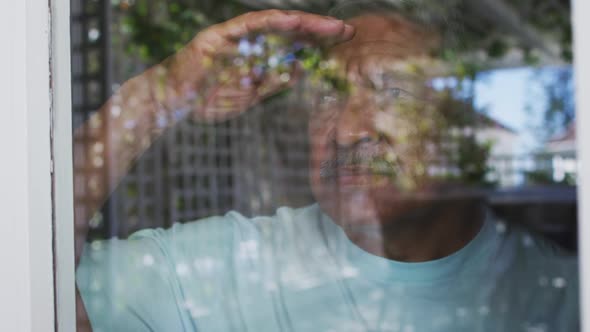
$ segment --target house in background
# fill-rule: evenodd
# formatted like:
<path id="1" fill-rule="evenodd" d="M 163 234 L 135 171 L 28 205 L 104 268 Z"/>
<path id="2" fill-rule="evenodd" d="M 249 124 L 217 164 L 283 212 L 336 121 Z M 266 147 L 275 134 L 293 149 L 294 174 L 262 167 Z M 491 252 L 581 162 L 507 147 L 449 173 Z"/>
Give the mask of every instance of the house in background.
<path id="1" fill-rule="evenodd" d="M 487 179 L 496 183 L 500 187 L 508 187 L 515 186 L 521 183 L 523 176 L 520 172 L 516 171 L 519 168 L 516 148 L 518 147 L 520 136 L 518 132 L 483 113 L 478 113 L 481 126 L 476 133 L 477 140 L 481 143 L 491 143 L 491 147 L 488 162 L 491 172 L 488 174 Z"/>
<path id="2" fill-rule="evenodd" d="M 577 176 L 577 165 L 576 142 L 576 124 L 574 120 L 564 132 L 551 138 L 546 142 L 542 153 L 549 159 L 551 160 L 551 174 L 553 181 L 562 183 L 575 184 Z"/>

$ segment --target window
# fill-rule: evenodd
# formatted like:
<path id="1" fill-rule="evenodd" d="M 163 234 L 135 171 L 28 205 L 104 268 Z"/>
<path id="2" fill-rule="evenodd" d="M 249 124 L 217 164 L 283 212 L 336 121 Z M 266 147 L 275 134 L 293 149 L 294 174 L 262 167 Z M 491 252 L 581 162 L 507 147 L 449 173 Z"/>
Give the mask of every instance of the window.
<path id="1" fill-rule="evenodd" d="M 94 330 L 195 328 L 216 330 L 446 330 L 487 328 L 505 324 L 533 330 L 578 330 L 577 207 L 576 187 L 578 180 L 569 7 L 567 2 L 495 3 L 391 6 L 380 2 L 343 2 L 297 8 L 343 19 L 357 30 L 355 37 L 342 22 L 318 21 L 311 40 L 298 35 L 254 32 L 230 38 L 229 48 L 216 43 L 211 26 L 255 9 L 277 7 L 277 3 L 197 3 L 138 1 L 72 3 L 72 117 L 74 125 L 74 188 L 77 252 L 82 255 L 77 270 L 78 287 Z M 276 12 L 275 30 L 322 18 Z M 247 26 L 256 25 L 257 13 L 246 17 Z M 192 41 L 197 57 L 183 46 Z M 90 322 L 79 320 L 80 331 Z M 238 33 L 228 28 L 217 33 Z M 522 24 L 509 24 L 517 16 Z"/>

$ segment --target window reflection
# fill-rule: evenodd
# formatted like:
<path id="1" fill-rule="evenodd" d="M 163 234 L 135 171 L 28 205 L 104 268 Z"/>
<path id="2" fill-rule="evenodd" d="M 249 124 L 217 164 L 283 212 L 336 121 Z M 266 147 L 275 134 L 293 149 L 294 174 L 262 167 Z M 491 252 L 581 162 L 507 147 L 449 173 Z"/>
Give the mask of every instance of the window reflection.
<path id="1" fill-rule="evenodd" d="M 423 2 L 339 1 L 323 4 L 301 2 L 301 11 L 257 11 L 287 4 L 258 1 L 94 1 L 72 5 L 73 44 L 74 152 L 76 209 L 77 285 L 81 295 L 79 330 L 110 331 L 247 331 L 578 331 L 578 281 L 576 257 L 576 164 L 569 3 L 560 1 L 457 1 L 441 4 Z"/>

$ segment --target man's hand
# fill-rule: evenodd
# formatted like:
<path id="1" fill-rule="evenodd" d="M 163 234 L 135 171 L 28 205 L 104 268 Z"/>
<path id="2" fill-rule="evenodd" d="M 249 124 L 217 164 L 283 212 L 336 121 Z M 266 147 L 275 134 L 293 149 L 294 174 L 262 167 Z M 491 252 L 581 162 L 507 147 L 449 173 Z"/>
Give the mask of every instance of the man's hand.
<path id="1" fill-rule="evenodd" d="M 222 120 L 241 113 L 265 97 L 276 93 L 293 83 L 298 75 L 296 65 L 291 66 L 290 72 L 282 76 L 275 72 L 258 70 L 241 62 L 223 61 L 241 56 L 239 49 L 239 42 L 257 35 L 276 35 L 283 36 L 290 41 L 322 46 L 331 46 L 351 39 L 354 34 L 354 28 L 337 19 L 298 11 L 264 10 L 266 11 L 251 12 L 222 23 L 212 26 L 196 35 L 194 39 L 172 58 L 169 72 L 176 96 L 192 96 L 198 101 L 192 106 L 194 118 L 201 120 Z"/>

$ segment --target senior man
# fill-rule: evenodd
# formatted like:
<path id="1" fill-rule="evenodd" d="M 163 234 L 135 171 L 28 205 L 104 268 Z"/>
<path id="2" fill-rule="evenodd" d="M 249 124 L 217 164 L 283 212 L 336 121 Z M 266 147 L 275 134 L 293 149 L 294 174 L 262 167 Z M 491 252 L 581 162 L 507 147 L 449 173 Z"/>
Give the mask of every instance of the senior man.
<path id="1" fill-rule="evenodd" d="M 103 143 L 120 161 L 117 168 L 110 170 L 113 184 L 124 175 L 130 164 L 163 130 L 187 115 L 198 121 L 220 121 L 239 114 L 272 93 L 282 90 L 304 75 L 296 64 L 287 68 L 290 77 L 241 69 L 235 62 L 218 61 L 233 56 L 241 38 L 270 33 L 312 44 L 330 45 L 329 77 L 307 82 L 313 107 L 310 111 L 310 182 L 317 204 L 299 209 L 279 208 L 274 216 L 247 218 L 236 212 L 161 229 L 139 231 L 126 240 L 113 239 L 85 246 L 79 261 L 76 281 L 94 331 L 576 331 L 578 327 L 577 262 L 543 240 L 523 230 L 496 222 L 478 192 L 431 175 L 429 163 L 444 156 L 436 136 L 439 115 L 428 84 L 429 72 L 435 65 L 430 56 L 441 42 L 435 33 L 395 13 L 361 12 L 345 21 L 302 12 L 270 10 L 246 14 L 201 32 L 181 52 L 126 83 L 99 112 L 112 130 L 108 141 L 99 135 L 92 144 Z M 97 185 L 96 209 L 113 188 Z"/>

